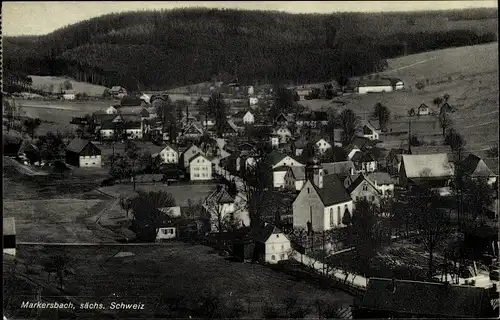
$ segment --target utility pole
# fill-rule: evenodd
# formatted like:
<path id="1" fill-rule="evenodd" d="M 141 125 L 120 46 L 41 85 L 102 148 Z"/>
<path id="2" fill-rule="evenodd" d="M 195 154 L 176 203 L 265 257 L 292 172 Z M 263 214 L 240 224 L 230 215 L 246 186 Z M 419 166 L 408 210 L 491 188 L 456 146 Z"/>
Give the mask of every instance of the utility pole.
<path id="1" fill-rule="evenodd" d="M 411 152 L 411 119 L 409 119 L 409 131 L 408 135 L 409 133 L 408 138 L 408 152 Z"/>

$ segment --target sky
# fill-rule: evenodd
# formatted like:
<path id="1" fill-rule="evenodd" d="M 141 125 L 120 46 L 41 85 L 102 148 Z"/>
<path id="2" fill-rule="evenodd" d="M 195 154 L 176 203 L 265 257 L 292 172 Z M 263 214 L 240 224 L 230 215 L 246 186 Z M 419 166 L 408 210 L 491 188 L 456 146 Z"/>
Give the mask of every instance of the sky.
<path id="1" fill-rule="evenodd" d="M 51 2 L 38 1 L 28 2 L 13 2 L 3 1 L 2 6 L 2 33 L 7 36 L 28 35 L 43 35 L 65 26 L 84 20 L 110 13 L 143 10 L 169 9 L 191 7 L 220 8 L 227 8 L 253 10 L 274 10 L 292 13 L 326 13 L 350 11 L 354 12 L 374 12 L 440 10 L 489 7 L 498 8 L 498 1 L 482 0 L 475 1 L 289 1 L 285 2 L 277 1 L 188 1 L 128 2 L 116 1 L 110 2 L 106 1 L 100 2 L 72 2 L 68 1 L 60 2 L 55 1 Z"/>

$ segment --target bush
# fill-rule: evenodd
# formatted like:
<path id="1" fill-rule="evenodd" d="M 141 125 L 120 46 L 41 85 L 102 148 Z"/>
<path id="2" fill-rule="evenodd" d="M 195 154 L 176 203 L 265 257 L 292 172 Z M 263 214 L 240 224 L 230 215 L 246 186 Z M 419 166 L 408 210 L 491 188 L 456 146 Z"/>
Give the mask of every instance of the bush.
<path id="1" fill-rule="evenodd" d="M 418 81 L 415 85 L 415 87 L 419 90 L 421 90 L 425 88 L 425 86 L 424 82 L 420 81 Z"/>
<path id="2" fill-rule="evenodd" d="M 495 146 L 491 147 L 491 148 L 487 150 L 487 153 L 488 157 L 493 158 L 497 158 L 498 156 L 498 147 L 496 146 Z"/>

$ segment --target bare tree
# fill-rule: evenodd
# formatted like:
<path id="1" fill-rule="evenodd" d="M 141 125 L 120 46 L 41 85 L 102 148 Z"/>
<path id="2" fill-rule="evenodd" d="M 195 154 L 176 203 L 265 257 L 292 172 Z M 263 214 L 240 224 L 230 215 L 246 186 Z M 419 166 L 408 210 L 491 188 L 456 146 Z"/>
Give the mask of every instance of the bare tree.
<path id="1" fill-rule="evenodd" d="M 341 112 L 341 113 L 339 117 L 342 130 L 343 134 L 342 141 L 343 139 L 343 144 L 346 145 L 350 143 L 354 136 L 356 132 L 359 123 L 359 119 L 354 112 L 350 109 L 346 109 Z"/>
<path id="2" fill-rule="evenodd" d="M 381 130 L 384 131 L 387 129 L 387 125 L 390 119 L 390 115 L 391 115 L 389 110 L 386 106 L 379 102 L 375 104 L 374 111 L 374 116 L 378 119 Z"/>
<path id="3" fill-rule="evenodd" d="M 439 121 L 442 131 L 443 138 L 445 135 L 446 129 L 450 128 L 453 124 L 453 122 L 449 116 L 446 112 L 442 112 L 439 116 Z"/>

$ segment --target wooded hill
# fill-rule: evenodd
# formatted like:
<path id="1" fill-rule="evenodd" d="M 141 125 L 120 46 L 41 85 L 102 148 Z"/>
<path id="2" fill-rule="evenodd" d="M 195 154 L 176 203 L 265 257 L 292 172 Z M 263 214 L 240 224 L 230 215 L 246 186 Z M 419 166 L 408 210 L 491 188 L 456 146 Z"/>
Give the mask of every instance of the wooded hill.
<path id="1" fill-rule="evenodd" d="M 42 36 L 3 37 L 3 58 L 4 72 L 12 78 L 20 74 L 51 75 L 68 75 L 78 80 L 106 86 L 122 85 L 130 89 L 157 90 L 206 81 L 216 78 L 226 82 L 236 75 L 242 83 L 289 81 L 304 83 L 327 81 L 334 79 L 342 81 L 347 77 L 378 71 L 385 67 L 384 58 L 449 47 L 496 41 L 497 9 L 375 14 L 356 13 L 322 14 L 292 14 L 273 12 L 203 9 L 180 9 L 167 11 L 135 12 L 106 15 L 71 25 Z"/>

